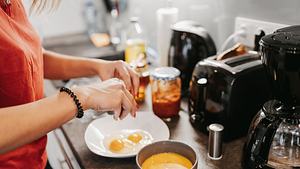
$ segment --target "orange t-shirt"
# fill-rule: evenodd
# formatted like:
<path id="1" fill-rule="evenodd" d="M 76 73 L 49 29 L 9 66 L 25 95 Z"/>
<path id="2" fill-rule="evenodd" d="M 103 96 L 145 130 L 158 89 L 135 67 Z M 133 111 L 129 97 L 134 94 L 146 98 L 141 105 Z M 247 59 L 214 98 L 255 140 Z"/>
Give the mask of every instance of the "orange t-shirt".
<path id="1" fill-rule="evenodd" d="M 11 0 L 11 16 L 7 15 L 0 7 L 0 108 L 18 105 L 36 101 L 43 98 L 43 64 L 42 47 L 41 42 L 37 34 L 34 30 L 28 19 L 21 0 Z M 45 148 L 47 141 L 47 137 L 45 136 L 29 144 L 25 145 L 5 154 L 0 154 L 0 169 L 20 169 L 24 168 L 29 169 L 44 169 L 47 159 Z"/>

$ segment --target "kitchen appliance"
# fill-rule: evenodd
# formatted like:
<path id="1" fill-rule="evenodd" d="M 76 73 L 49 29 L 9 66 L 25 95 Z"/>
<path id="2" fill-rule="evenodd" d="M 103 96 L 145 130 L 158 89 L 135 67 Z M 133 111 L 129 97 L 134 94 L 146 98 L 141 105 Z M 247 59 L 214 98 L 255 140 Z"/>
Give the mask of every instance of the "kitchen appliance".
<path id="1" fill-rule="evenodd" d="M 193 72 L 190 89 L 190 94 L 188 103 L 188 107 L 190 116 L 190 120 L 194 127 L 207 134 L 207 127 L 213 123 L 218 123 L 224 126 L 223 139 L 225 141 L 229 141 L 231 140 L 247 134 L 247 133 L 251 120 L 262 105 L 269 98 L 269 94 L 267 85 L 266 74 L 263 68 L 262 63 L 257 52 L 251 51 L 245 54 L 221 60 L 216 60 L 217 56 L 210 57 L 199 62 L 196 66 Z"/>
<path id="2" fill-rule="evenodd" d="M 263 63 L 267 71 L 271 89 L 272 89 L 273 100 L 266 102 L 253 120 L 250 127 L 248 137 L 244 148 L 242 164 L 244 168 L 248 169 L 257 168 L 300 168 L 300 26 L 293 26 L 280 29 L 273 33 L 262 38 L 260 42 L 260 50 Z"/>
<path id="3" fill-rule="evenodd" d="M 180 76 L 182 81 L 182 92 L 184 96 L 188 92 L 189 84 L 194 67 L 197 63 L 199 61 L 203 59 L 216 54 L 216 48 L 214 42 L 208 33 L 201 25 L 196 22 L 192 21 L 182 21 L 178 22 L 172 26 L 172 34 L 169 51 L 168 61 L 168 65 L 176 68 L 180 70 L 181 74 Z"/>

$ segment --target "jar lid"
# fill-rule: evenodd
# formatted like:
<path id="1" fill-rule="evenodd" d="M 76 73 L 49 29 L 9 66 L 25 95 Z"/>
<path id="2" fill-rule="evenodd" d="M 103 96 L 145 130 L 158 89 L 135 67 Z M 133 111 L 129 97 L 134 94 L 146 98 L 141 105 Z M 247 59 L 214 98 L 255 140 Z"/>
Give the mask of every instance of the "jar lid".
<path id="1" fill-rule="evenodd" d="M 180 71 L 177 69 L 173 67 L 161 67 L 154 69 L 151 73 L 151 77 L 157 80 L 173 80 L 180 76 Z"/>
<path id="2" fill-rule="evenodd" d="M 275 50 L 279 52 L 279 51 L 287 53 L 298 54 L 300 53 L 300 25 L 296 25 L 298 26 L 293 26 L 280 29 L 276 31 L 272 34 L 265 36 L 261 39 L 260 44 L 261 46 L 266 48 Z"/>

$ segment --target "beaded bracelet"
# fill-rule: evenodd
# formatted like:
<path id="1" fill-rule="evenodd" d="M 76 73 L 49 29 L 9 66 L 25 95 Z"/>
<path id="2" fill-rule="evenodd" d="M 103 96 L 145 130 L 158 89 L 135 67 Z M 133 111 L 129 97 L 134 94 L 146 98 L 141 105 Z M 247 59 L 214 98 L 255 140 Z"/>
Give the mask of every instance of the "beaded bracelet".
<path id="1" fill-rule="evenodd" d="M 83 117 L 84 114 L 83 109 L 80 102 L 79 101 L 79 100 L 75 94 L 69 89 L 65 87 L 61 87 L 60 90 L 60 92 L 65 92 L 72 98 L 75 103 L 77 107 L 78 111 L 76 115 L 77 118 L 79 118 Z"/>

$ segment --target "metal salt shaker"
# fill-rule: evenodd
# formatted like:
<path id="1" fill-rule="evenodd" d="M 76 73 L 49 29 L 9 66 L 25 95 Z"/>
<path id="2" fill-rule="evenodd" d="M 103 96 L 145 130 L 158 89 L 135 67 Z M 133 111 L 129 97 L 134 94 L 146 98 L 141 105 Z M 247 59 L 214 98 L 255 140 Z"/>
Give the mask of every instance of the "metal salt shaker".
<path id="1" fill-rule="evenodd" d="M 224 129 L 223 125 L 219 124 L 212 124 L 208 126 L 209 133 L 208 150 L 208 157 L 213 160 L 218 160 L 222 158 L 222 132 Z"/>

